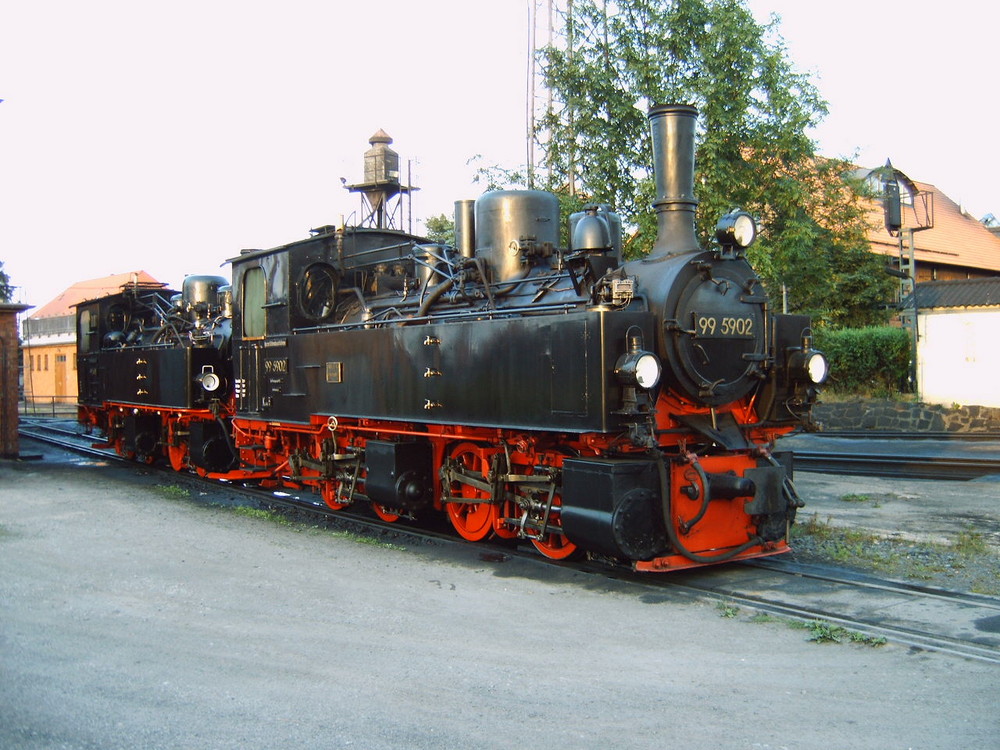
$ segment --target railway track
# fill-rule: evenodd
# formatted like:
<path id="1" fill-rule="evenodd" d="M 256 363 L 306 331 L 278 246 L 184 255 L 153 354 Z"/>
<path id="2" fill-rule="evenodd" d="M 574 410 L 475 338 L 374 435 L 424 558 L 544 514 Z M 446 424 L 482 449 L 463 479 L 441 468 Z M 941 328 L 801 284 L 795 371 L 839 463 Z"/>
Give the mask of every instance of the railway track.
<path id="1" fill-rule="evenodd" d="M 675 601 L 678 596 L 712 600 L 803 623 L 822 623 L 920 650 L 933 651 L 1000 665 L 1000 598 L 959 592 L 870 576 L 837 568 L 802 564 L 783 558 L 768 558 L 652 577 L 588 562 L 577 565 L 578 569 L 624 582 L 632 590 L 652 603 Z M 278 492 L 225 485 L 226 492 L 238 494 L 265 506 L 292 509 L 339 525 L 380 535 L 389 533 L 416 541 L 467 545 L 451 534 L 398 523 L 389 524 L 369 515 L 330 511 L 315 498 L 298 496 L 291 492 Z M 115 454 L 89 447 L 91 437 L 53 426 L 37 425 L 21 429 L 24 436 L 109 460 L 119 459 Z M 478 545 L 484 560 L 501 563 L 513 557 L 566 568 L 567 563 L 553 563 L 538 556 L 533 550 L 507 546 Z M 175 472 L 164 469 L 164 476 L 179 477 Z M 191 480 L 201 482 L 195 475 L 181 475 Z"/>
<path id="2" fill-rule="evenodd" d="M 965 481 L 992 475 L 1000 475 L 1000 460 L 980 458 L 959 458 L 947 456 L 922 456 L 882 454 L 806 451 L 794 450 L 795 469 L 799 472 L 830 473 L 896 478 Z"/>
<path id="3" fill-rule="evenodd" d="M 780 558 L 767 558 L 739 563 L 713 570 L 703 569 L 664 579 L 664 585 L 778 617 L 809 623 L 834 625 L 853 632 L 922 650 L 939 652 L 1000 665 L 1000 599 L 992 597 L 885 579 L 837 568 L 802 564 Z"/>
<path id="4" fill-rule="evenodd" d="M 1000 441 L 1000 433 L 994 432 L 955 432 L 933 431 L 901 431 L 879 430 L 825 430 L 817 434 L 827 437 L 835 438 L 893 440 L 931 440 L 977 442 L 986 441 Z"/>

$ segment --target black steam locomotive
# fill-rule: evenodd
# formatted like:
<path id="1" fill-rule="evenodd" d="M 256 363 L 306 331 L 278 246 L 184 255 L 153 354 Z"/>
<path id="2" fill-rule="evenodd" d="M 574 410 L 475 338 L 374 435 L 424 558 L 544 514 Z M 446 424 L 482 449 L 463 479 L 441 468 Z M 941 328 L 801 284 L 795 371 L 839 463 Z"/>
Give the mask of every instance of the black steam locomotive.
<path id="1" fill-rule="evenodd" d="M 101 430 L 119 453 L 149 461 L 161 456 L 207 476 L 315 491 L 334 510 L 365 502 L 386 521 L 445 512 L 459 535 L 474 542 L 489 537 L 529 539 L 544 555 L 557 559 L 583 552 L 651 572 L 784 552 L 788 526 L 801 502 L 792 488 L 790 459 L 772 452 L 776 438 L 806 422 L 827 362 L 812 348 L 808 316 L 772 314 L 764 288 L 743 254 L 757 233 L 753 217 L 739 210 L 721 218 L 715 248 L 699 248 L 694 231 L 694 108 L 662 105 L 651 110 L 659 237 L 648 257 L 623 263 L 621 219 L 607 207 L 595 205 L 570 218 L 570 246 L 559 244 L 559 207 L 555 195 L 538 191 L 498 191 L 456 204 L 456 247 L 433 243 L 388 225 L 390 202 L 407 189 L 398 182 L 398 158 L 380 131 L 366 154 L 366 182 L 350 188 L 364 194 L 368 226 L 325 226 L 301 241 L 232 258 L 232 288 L 220 277 L 188 277 L 181 292 L 136 288 L 79 306 L 80 420 Z"/>

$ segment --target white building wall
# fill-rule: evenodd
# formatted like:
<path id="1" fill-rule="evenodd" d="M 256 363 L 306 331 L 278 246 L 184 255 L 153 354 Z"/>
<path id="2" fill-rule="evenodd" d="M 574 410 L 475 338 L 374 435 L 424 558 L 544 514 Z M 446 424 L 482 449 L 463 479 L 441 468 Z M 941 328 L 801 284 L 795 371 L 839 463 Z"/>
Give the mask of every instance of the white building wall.
<path id="1" fill-rule="evenodd" d="M 1000 407 L 1000 308 L 953 308 L 922 311 L 918 317 L 917 375 L 920 398 L 927 403 L 973 405 Z"/>

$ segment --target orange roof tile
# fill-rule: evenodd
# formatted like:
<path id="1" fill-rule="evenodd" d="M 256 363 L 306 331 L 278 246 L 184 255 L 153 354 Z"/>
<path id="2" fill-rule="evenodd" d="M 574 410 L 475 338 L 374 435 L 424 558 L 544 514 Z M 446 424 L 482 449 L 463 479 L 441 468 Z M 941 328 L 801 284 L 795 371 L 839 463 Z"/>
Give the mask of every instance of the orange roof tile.
<path id="1" fill-rule="evenodd" d="M 144 271 L 132 271 L 90 280 L 78 282 L 68 288 L 28 318 L 33 319 L 67 316 L 73 314 L 72 307 L 84 301 L 109 295 L 120 291 L 123 286 L 135 282 L 146 284 L 160 284 L 154 278 Z"/>
<path id="2" fill-rule="evenodd" d="M 982 269 L 1000 273 L 1000 237 L 993 233 L 983 224 L 962 211 L 960 207 L 946 195 L 930 184 L 913 182 L 920 193 L 929 193 L 933 202 L 933 227 L 914 232 L 915 258 L 918 265 L 922 262 Z M 869 234 L 873 252 L 896 256 L 899 251 L 899 239 L 890 236 L 884 227 L 882 206 L 874 202 L 869 216 L 875 228 Z M 908 227 L 916 227 L 927 223 L 922 195 L 917 194 L 913 206 L 903 206 L 903 230 L 904 248 L 909 249 Z"/>

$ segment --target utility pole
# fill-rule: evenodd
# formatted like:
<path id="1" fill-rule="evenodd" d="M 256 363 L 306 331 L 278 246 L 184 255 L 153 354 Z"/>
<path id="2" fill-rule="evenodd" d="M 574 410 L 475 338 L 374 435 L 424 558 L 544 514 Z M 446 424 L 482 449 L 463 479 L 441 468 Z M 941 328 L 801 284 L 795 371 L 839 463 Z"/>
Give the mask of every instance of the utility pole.
<path id="1" fill-rule="evenodd" d="M 525 127 L 526 149 L 527 179 L 529 188 L 534 188 L 534 140 L 533 136 L 535 115 L 536 52 L 537 0 L 528 0 L 528 9 L 527 20 L 528 24 L 527 49 L 526 98 Z"/>

